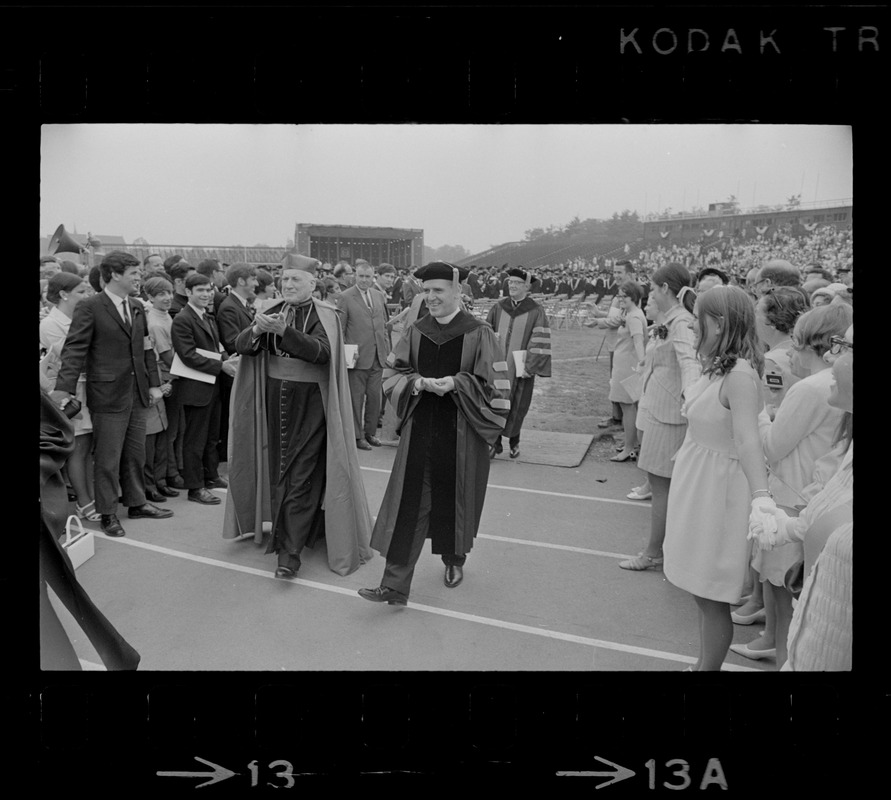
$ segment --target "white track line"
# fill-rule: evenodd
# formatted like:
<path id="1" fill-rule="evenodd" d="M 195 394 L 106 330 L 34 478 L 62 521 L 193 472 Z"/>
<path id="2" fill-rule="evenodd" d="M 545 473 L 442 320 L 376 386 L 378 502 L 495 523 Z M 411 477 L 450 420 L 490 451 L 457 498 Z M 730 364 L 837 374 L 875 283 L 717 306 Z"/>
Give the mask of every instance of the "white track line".
<path id="1" fill-rule="evenodd" d="M 477 534 L 477 538 L 481 538 L 510 543 L 572 552 L 612 558 L 622 560 L 632 558 L 635 555 L 622 554 L 576 547 L 556 544 L 511 538 L 485 534 Z"/>
<path id="2" fill-rule="evenodd" d="M 492 484 L 487 484 L 487 488 L 557 497 L 561 498 L 576 499 L 638 507 L 649 509 L 651 505 L 643 501 L 637 501 L 621 500 L 589 496 L 532 489 Z M 389 474 L 392 470 L 361 466 L 360 469 L 368 471 Z"/>
<path id="3" fill-rule="evenodd" d="M 525 633 L 595 648 L 609 650 L 686 664 L 694 664 L 697 659 L 672 653 L 554 631 L 416 603 L 412 602 L 405 610 L 414 610 L 517 632 Z M 159 546 L 130 539 L 106 536 L 98 531 L 97 536 L 114 542 L 195 562 L 274 580 L 278 580 L 268 571 L 186 553 Z M 297 578 L 287 582 L 360 599 L 354 590 Z M 722 667 L 723 671 L 757 672 L 762 670 L 725 663 Z"/>

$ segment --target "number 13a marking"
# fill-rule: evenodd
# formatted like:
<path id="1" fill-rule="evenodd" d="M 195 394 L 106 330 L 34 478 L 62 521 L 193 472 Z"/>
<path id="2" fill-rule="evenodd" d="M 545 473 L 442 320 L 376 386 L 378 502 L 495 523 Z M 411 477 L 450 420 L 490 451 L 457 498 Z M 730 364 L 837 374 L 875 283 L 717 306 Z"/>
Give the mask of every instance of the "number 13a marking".
<path id="1" fill-rule="evenodd" d="M 690 775 L 690 765 L 685 759 L 673 759 L 664 763 L 666 768 L 677 767 L 672 773 L 672 776 L 678 779 L 678 783 L 663 782 L 662 786 L 671 790 L 682 790 L 688 788 L 692 782 Z M 704 772 L 699 789 L 704 789 L 712 783 L 718 784 L 723 789 L 728 789 L 721 762 L 716 758 L 710 758 Z M 645 763 L 648 770 L 648 789 L 655 789 L 656 777 L 656 762 L 653 758 Z"/>

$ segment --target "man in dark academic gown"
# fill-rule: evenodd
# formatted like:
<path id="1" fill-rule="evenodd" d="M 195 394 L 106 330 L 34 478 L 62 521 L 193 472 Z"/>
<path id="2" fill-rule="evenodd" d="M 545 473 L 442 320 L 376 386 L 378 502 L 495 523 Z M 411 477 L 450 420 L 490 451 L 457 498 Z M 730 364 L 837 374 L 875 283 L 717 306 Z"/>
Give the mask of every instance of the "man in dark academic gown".
<path id="1" fill-rule="evenodd" d="M 359 590 L 360 596 L 371 601 L 406 605 L 414 569 L 426 538 L 432 539 L 432 552 L 441 556 L 445 566 L 445 586 L 452 588 L 461 583 L 466 554 L 471 550 L 483 510 L 489 467 L 488 448 L 500 436 L 509 407 L 507 369 L 498 341 L 490 326 L 461 309 L 459 283 L 468 272 L 443 262 L 432 262 L 416 272 L 423 285 L 428 314 L 408 327 L 388 359 L 389 368 L 384 371 L 384 389 L 400 421 L 400 439 L 392 472 L 372 535 L 371 546 L 386 556 L 386 568 L 379 588 Z"/>
<path id="2" fill-rule="evenodd" d="M 282 301 L 255 315 L 253 325 L 238 334 L 235 349 L 242 357 L 235 379 L 230 417 L 229 462 L 230 483 L 224 522 L 223 538 L 235 538 L 253 531 L 256 541 L 262 541 L 264 521 L 273 524 L 267 552 L 278 554 L 277 578 L 296 577 L 302 549 L 325 536 L 329 567 L 340 575 L 348 575 L 373 556 L 369 543 L 371 522 L 357 457 L 352 412 L 341 331 L 335 308 L 312 297 L 318 260 L 290 253 L 281 273 Z"/>
<path id="3" fill-rule="evenodd" d="M 536 376 L 551 377 L 551 358 L 550 333 L 547 315 L 542 307 L 528 295 L 535 287 L 531 273 L 519 268 L 510 271 L 508 279 L 509 297 L 502 299 L 490 309 L 487 320 L 498 336 L 508 364 L 511 389 L 510 410 L 502 436 L 509 436 L 510 458 L 517 458 L 520 453 L 519 445 L 521 428 L 531 403 Z M 490 450 L 490 456 L 494 457 L 502 451 L 501 436 Z M 523 362 L 523 369 L 518 369 L 517 358 Z"/>

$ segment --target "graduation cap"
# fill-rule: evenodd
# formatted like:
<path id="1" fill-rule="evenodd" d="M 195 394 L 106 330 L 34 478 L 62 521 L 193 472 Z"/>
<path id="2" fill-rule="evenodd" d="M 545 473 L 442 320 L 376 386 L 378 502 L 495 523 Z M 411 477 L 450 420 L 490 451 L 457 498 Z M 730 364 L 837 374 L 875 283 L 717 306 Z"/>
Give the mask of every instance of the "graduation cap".
<path id="1" fill-rule="evenodd" d="M 510 277 L 516 277 L 525 281 L 527 288 L 531 287 L 534 279 L 531 272 L 527 272 L 520 268 L 515 268 L 508 271 L 507 276 Z"/>
<path id="2" fill-rule="evenodd" d="M 287 253 L 283 258 L 281 264 L 283 269 L 296 269 L 308 272 L 315 276 L 321 264 L 319 260 L 306 256 L 293 253 Z"/>
<path id="3" fill-rule="evenodd" d="M 446 262 L 436 261 L 428 264 L 415 271 L 414 275 L 419 281 L 436 280 L 443 280 L 452 281 L 457 291 L 459 287 L 460 281 L 466 280 L 469 274 L 469 270 L 465 268 L 461 268 Z"/>

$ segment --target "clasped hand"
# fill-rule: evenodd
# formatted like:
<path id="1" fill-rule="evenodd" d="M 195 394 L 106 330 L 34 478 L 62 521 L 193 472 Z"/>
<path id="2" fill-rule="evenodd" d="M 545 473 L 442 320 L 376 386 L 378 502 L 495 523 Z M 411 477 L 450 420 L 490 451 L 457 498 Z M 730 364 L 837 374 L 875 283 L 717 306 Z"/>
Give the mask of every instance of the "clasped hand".
<path id="1" fill-rule="evenodd" d="M 258 312 L 255 316 L 254 321 L 254 326 L 258 333 L 272 333 L 281 337 L 286 329 L 286 323 L 283 315 L 278 313 L 267 315 Z"/>
<path id="2" fill-rule="evenodd" d="M 420 387 L 424 390 L 433 392 L 442 397 L 446 393 L 453 391 L 455 387 L 454 378 L 450 376 L 437 379 L 431 378 L 422 378 Z"/>
<path id="3" fill-rule="evenodd" d="M 778 533 L 782 522 L 786 516 L 784 512 L 776 506 L 775 502 L 770 497 L 759 497 L 752 500 L 747 538 L 754 541 L 759 549 L 771 551 L 774 547 L 786 543 Z"/>

